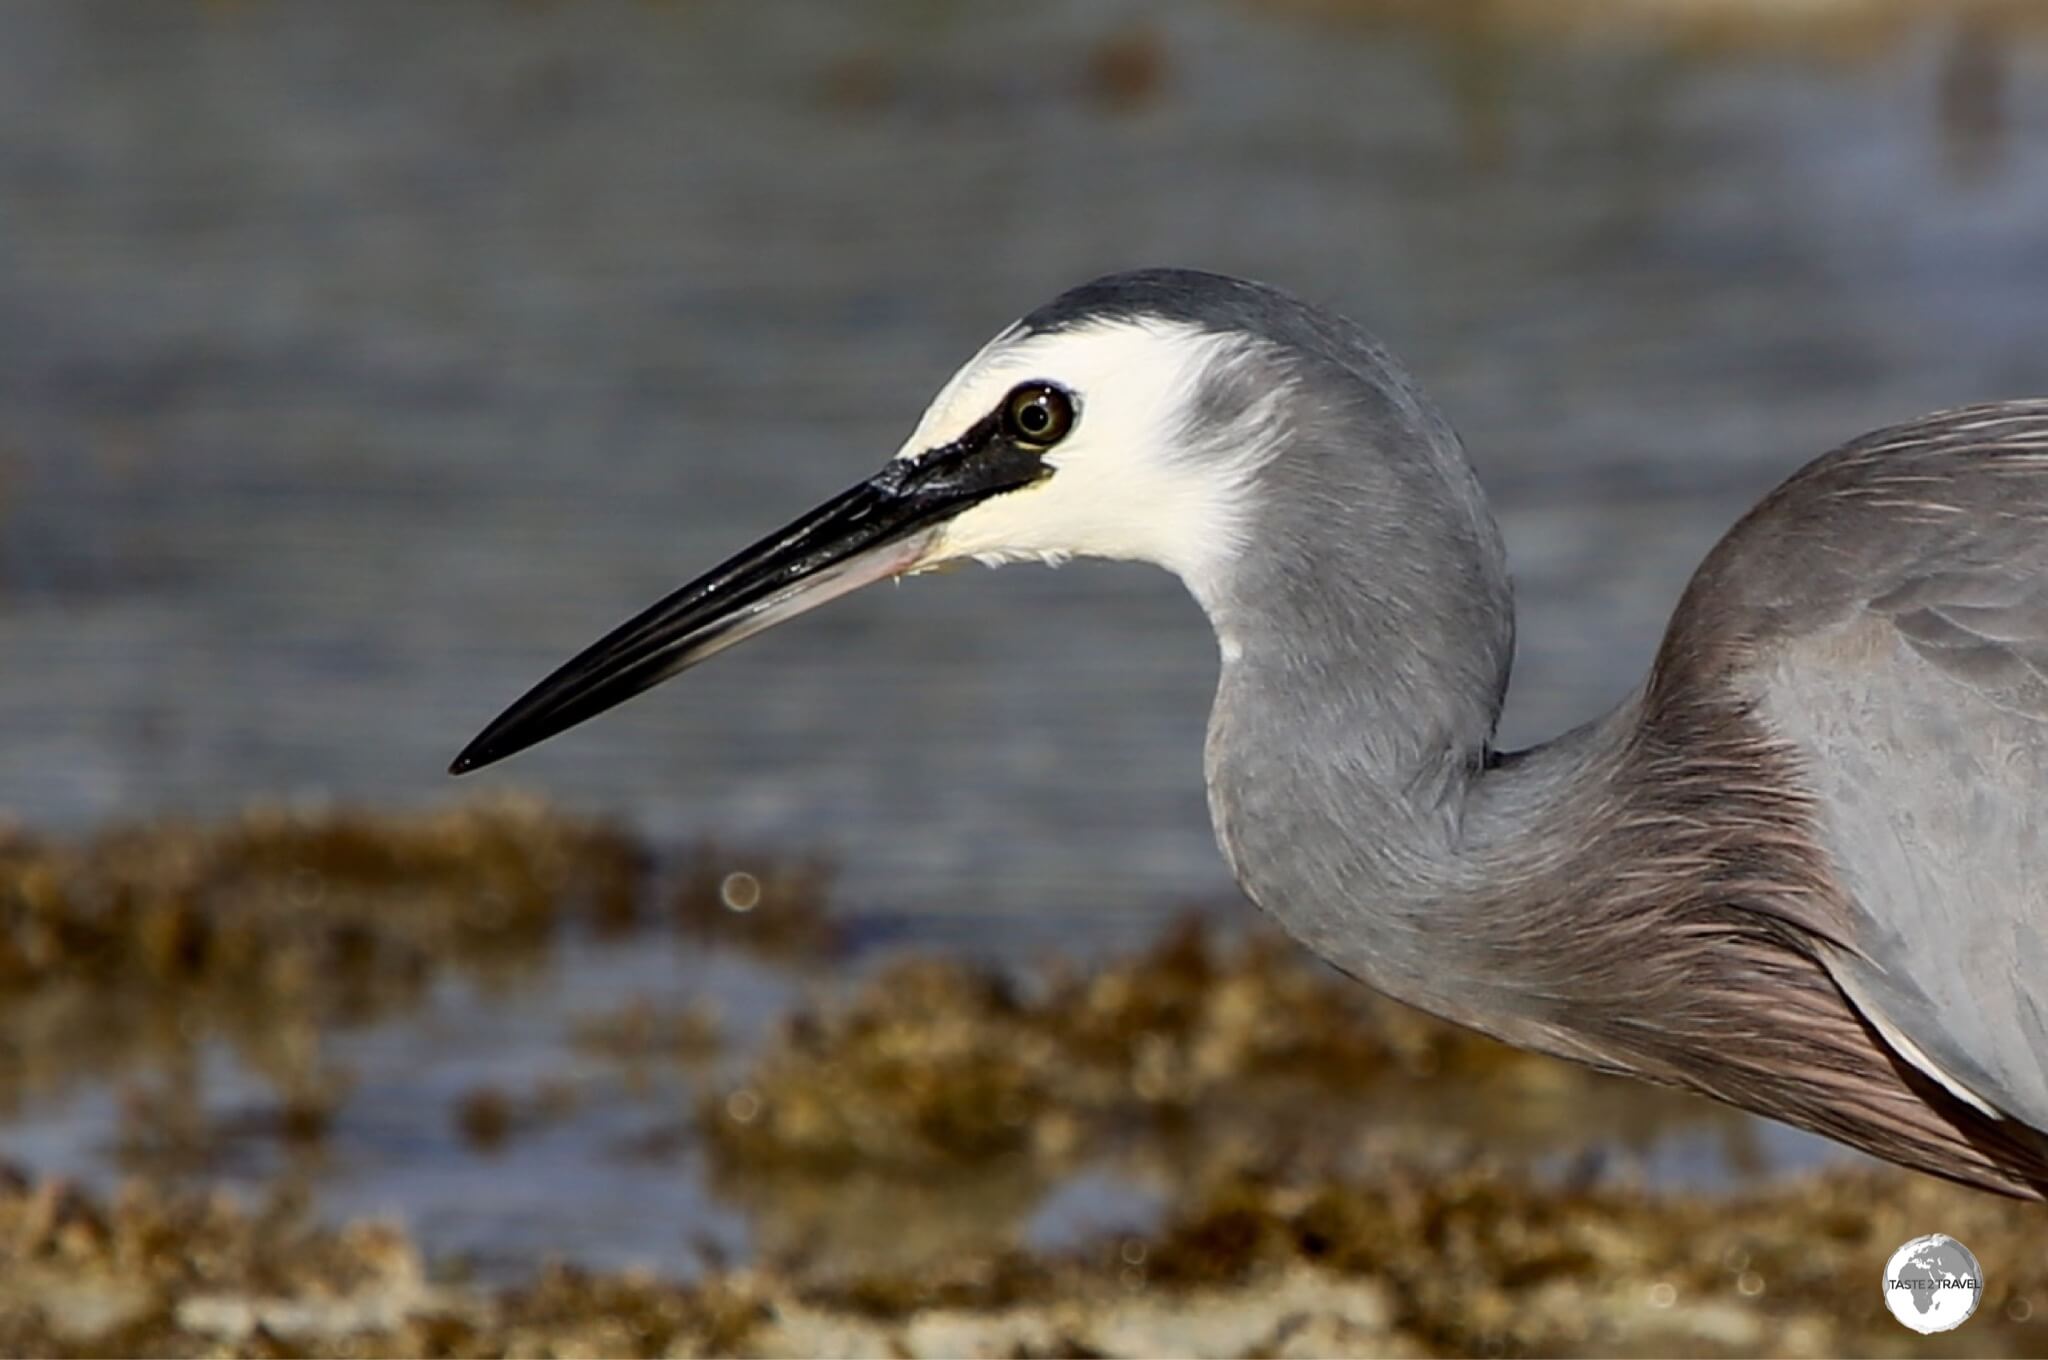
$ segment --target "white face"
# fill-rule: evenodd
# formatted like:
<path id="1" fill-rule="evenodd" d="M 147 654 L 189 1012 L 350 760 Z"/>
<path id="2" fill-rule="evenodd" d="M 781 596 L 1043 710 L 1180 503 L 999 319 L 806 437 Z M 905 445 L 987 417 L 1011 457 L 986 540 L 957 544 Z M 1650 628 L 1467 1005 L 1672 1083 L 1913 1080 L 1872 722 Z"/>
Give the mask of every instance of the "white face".
<path id="1" fill-rule="evenodd" d="M 1156 320 L 1100 321 L 1053 334 L 1025 337 L 1014 327 L 993 339 L 937 395 L 897 458 L 913 458 L 951 441 L 1000 406 L 1019 384 L 1052 382 L 1070 394 L 1076 413 L 1071 430 L 1042 457 L 1054 473 L 1035 485 L 995 496 L 963 511 L 939 529 L 917 569 L 967 557 L 992 565 L 1023 559 L 1056 563 L 1074 555 L 1150 562 L 1174 571 L 1198 591 L 1213 566 L 1233 556 L 1245 532 L 1246 483 L 1272 451 L 1277 395 L 1225 430 L 1203 432 L 1218 443 L 1214 450 L 1189 450 L 1189 418 L 1205 372 L 1241 353 L 1246 340 Z"/>
<path id="2" fill-rule="evenodd" d="M 940 393 L 897 458 L 911 461 L 948 448 L 932 478 L 958 474 L 956 462 L 976 456 L 1001 460 L 980 469 L 990 480 L 961 494 L 965 508 L 938 522 L 918 516 L 917 476 L 872 478 L 701 576 L 588 648 L 500 715 L 456 758 L 456 772 L 477 768 L 545 739 L 765 629 L 869 583 L 966 557 L 992 564 L 1085 555 L 1150 562 L 1175 571 L 1208 608 L 1249 533 L 1252 478 L 1280 445 L 1284 378 L 1268 365 L 1256 377 L 1269 386 L 1252 399 L 1234 398 L 1227 416 L 1200 405 L 1208 383 L 1253 357 L 1256 341 L 1153 320 L 1103 321 L 1032 337 L 1014 327 L 987 345 Z M 1010 399 L 1020 386 L 1041 404 L 1043 442 L 1018 433 L 961 439 L 992 416 L 1016 415 Z"/>

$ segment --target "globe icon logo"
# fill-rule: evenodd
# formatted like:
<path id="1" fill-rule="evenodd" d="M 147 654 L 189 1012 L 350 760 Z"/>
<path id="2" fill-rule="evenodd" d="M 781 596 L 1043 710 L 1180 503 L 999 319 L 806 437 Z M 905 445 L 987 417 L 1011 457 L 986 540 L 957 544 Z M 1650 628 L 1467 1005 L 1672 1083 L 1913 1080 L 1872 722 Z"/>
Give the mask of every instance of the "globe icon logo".
<path id="1" fill-rule="evenodd" d="M 1982 1290 L 1982 1274 L 1977 1258 L 1961 1242 L 1944 1234 L 1932 1234 L 1907 1241 L 1890 1256 L 1883 1274 L 1883 1298 L 1890 1312 L 1903 1325 L 1923 1335 L 1951 1330 L 1967 1320 L 1977 1307 Z"/>

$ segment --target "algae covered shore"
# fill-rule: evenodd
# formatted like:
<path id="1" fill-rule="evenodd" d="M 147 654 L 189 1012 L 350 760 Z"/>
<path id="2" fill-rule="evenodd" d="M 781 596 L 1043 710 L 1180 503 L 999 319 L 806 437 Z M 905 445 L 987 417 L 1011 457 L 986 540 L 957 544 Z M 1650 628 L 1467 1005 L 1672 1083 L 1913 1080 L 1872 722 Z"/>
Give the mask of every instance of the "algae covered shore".
<path id="1" fill-rule="evenodd" d="M 622 830 L 513 800 L 413 816 L 269 810 L 217 825 L 134 827 L 71 843 L 15 835 L 0 850 L 0 1108 L 15 1122 L 99 1088 L 120 1091 L 116 1116 L 70 1175 L 23 1163 L 0 1174 L 0 1352 L 67 1354 L 1990 1354 L 2048 1350 L 2048 1269 L 2041 1212 L 1888 1168 L 1840 1167 L 1684 1190 L 1643 1175 L 1646 1155 L 1673 1135 L 1717 1139 L 1739 1173 L 1748 1124 L 1714 1107 L 1515 1053 L 1371 996 L 1271 936 L 1191 917 L 1130 954 L 995 964 L 854 938 L 831 908 L 828 864 L 708 846 L 658 855 Z M 781 1011 L 752 1027 L 712 1006 L 687 983 L 580 1011 L 565 1027 L 558 1066 L 518 1085 L 480 1080 L 452 1093 L 438 1119 L 489 1184 L 507 1149 L 552 1140 L 655 1184 L 693 1175 L 747 1226 L 742 1250 L 694 1239 L 679 1221 L 671 1253 L 636 1264 L 582 1262 L 540 1227 L 485 1267 L 410 1223 L 402 1198 L 380 1218 L 336 1213 L 327 1187 L 370 1148 L 379 1098 L 341 1056 L 351 1033 L 426 1031 L 435 993 L 455 981 L 509 998 L 544 994 L 555 956 L 579 940 L 726 959 L 792 980 Z M 1979 1314 L 1948 1338 L 1915 1338 L 1884 1314 L 1875 1278 L 1892 1248 L 1927 1230 L 1961 1237 L 1987 1268 Z M 1049 1202 L 1091 1199 L 1097 1185 L 1129 1186 L 1150 1208 L 1127 1223 L 1087 1216 L 1051 1242 L 1029 1226 Z M 193 1073 L 224 1051 L 261 1092 L 226 1103 Z M 620 1107 L 643 1112 L 631 1139 L 572 1141 Z"/>

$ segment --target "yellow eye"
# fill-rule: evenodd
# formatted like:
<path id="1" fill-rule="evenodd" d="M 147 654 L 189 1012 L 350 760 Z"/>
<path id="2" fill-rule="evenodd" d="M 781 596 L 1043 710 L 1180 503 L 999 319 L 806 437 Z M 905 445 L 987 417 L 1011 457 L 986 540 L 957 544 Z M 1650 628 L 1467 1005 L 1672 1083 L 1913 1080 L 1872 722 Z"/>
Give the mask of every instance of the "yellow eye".
<path id="1" fill-rule="evenodd" d="M 1042 448 L 1055 444 L 1069 433 L 1075 421 L 1075 409 L 1071 396 L 1059 387 L 1046 383 L 1031 383 L 1020 386 L 1011 392 L 1005 402 L 1003 420 L 1005 433 L 1018 442 Z"/>

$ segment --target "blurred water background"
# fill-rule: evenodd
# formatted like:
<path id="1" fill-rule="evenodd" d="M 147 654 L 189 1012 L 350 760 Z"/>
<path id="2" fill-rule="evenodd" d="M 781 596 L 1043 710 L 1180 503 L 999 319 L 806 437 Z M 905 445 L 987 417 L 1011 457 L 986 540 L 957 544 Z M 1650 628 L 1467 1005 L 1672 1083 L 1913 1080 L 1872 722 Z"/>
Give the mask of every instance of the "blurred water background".
<path id="1" fill-rule="evenodd" d="M 2048 29 L 2032 6 L 1923 3 L 1100 3 L 194 4 L 43 1 L 0 8 L 0 807 L 28 827 L 66 831 L 167 814 L 220 815 L 265 797 L 421 808 L 450 798 L 446 760 L 503 703 L 616 620 L 881 463 L 952 368 L 1004 322 L 1074 281 L 1141 263 L 1189 264 L 1278 282 L 1361 319 L 1407 359 L 1465 435 L 1508 538 L 1522 618 L 1505 739 L 1534 742 L 1611 704 L 1639 679 L 1687 573 L 1731 520 L 1798 463 L 1861 431 L 1938 406 L 2048 391 Z M 477 780 L 622 819 L 660 846 L 712 837 L 834 858 L 834 908 L 881 940 L 1010 958 L 1138 940 L 1181 908 L 1236 909 L 1207 824 L 1198 754 L 1215 661 L 1205 625 L 1172 580 L 1138 568 L 1080 564 L 1061 571 L 958 572 L 847 600 Z M 352 1037 L 342 1153 L 316 1177 L 333 1205 L 407 1212 L 431 1245 L 528 1259 L 544 1250 L 664 1258 L 703 1233 L 745 1249 L 744 1219 L 682 1161 L 660 1173 L 609 1153 L 639 1117 L 621 1104 L 479 1167 L 447 1125 L 447 1094 L 564 1062 L 562 1019 L 597 998 L 708 994 L 746 1029 L 774 1016 L 794 984 L 741 960 L 571 942 L 545 982 L 509 999 L 454 989 L 427 1013 Z M 0 1149 L 48 1168 L 102 1169 L 120 1090 L 89 1081 L 0 1123 Z M 1138 1191 L 1084 1182 L 1029 1210 L 1049 1238 L 1147 1207 Z M 257 1080 L 213 1050 L 189 1079 L 232 1107 Z M 1706 1175 L 1692 1146 L 1666 1172 Z M 1774 1131 L 1787 1160 L 1819 1154 Z"/>

